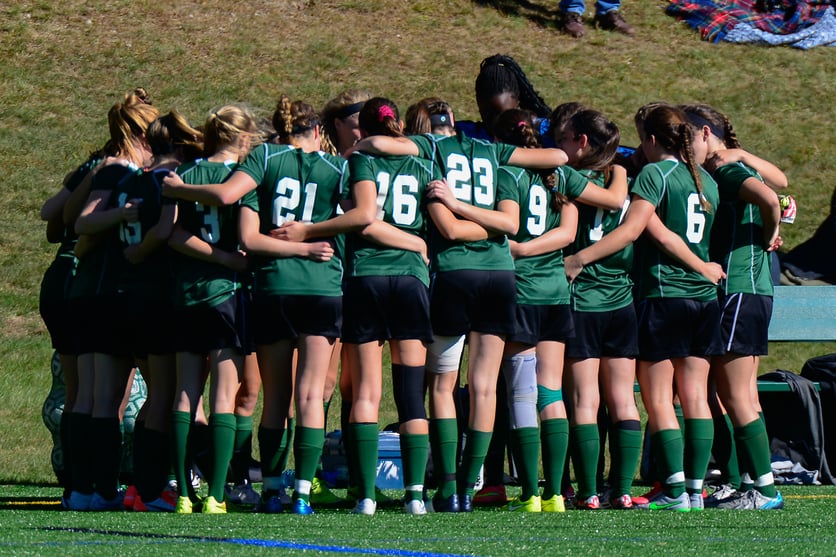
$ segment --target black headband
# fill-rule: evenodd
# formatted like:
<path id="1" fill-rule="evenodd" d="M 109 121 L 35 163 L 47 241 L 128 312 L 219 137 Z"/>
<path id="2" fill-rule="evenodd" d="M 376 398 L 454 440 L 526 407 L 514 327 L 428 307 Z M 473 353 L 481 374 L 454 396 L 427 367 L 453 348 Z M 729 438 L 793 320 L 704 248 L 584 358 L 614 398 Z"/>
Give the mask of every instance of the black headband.
<path id="1" fill-rule="evenodd" d="M 720 139 L 724 141 L 724 131 L 717 128 L 717 126 L 704 118 L 696 114 L 692 113 L 686 113 L 686 116 L 690 123 L 697 126 L 701 127 L 706 126 L 710 129 L 711 133 Z"/>
<path id="2" fill-rule="evenodd" d="M 435 128 L 445 126 L 451 126 L 451 119 L 449 113 L 442 114 L 431 115 L 430 118 L 431 127 Z"/>
<path id="3" fill-rule="evenodd" d="M 360 111 L 366 102 L 364 101 L 345 106 L 338 111 L 335 115 L 335 117 L 340 119 L 344 119 Z"/>

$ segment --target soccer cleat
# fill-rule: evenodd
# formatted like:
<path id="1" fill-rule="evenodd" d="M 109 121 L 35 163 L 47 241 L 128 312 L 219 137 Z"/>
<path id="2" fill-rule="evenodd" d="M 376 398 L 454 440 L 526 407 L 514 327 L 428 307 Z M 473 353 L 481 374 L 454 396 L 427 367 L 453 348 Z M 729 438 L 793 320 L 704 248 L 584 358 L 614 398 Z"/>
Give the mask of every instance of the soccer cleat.
<path id="1" fill-rule="evenodd" d="M 459 512 L 473 512 L 473 495 L 463 494 L 459 498 Z"/>
<path id="2" fill-rule="evenodd" d="M 260 498 L 258 509 L 258 512 L 266 514 L 280 514 L 283 510 L 283 503 L 280 494 L 276 491 L 265 491 Z"/>
<path id="3" fill-rule="evenodd" d="M 89 510 L 94 511 L 109 511 L 124 510 L 124 491 L 118 490 L 115 496 L 110 499 L 106 499 L 96 491 L 90 500 Z"/>
<path id="4" fill-rule="evenodd" d="M 185 496 L 178 497 L 174 512 L 177 514 L 192 514 L 193 510 L 193 504 L 190 498 Z"/>
<path id="5" fill-rule="evenodd" d="M 343 500 L 335 494 L 318 478 L 314 477 L 311 483 L 310 498 L 310 503 L 325 506 L 338 504 L 343 502 Z"/>
<path id="6" fill-rule="evenodd" d="M 365 499 L 358 500 L 352 512 L 353 514 L 357 514 L 370 516 L 375 514 L 376 509 L 377 505 L 375 501 L 370 498 L 363 498 Z"/>
<path id="7" fill-rule="evenodd" d="M 510 500 L 504 507 L 505 510 L 515 512 L 521 512 L 538 513 L 542 511 L 541 497 L 532 494 L 527 500 L 523 501 L 517 498 Z"/>
<path id="8" fill-rule="evenodd" d="M 599 497 L 597 495 L 593 495 L 584 500 L 576 497 L 573 502 L 573 508 L 579 510 L 597 510 L 601 508 Z"/>
<path id="9" fill-rule="evenodd" d="M 704 499 L 704 508 L 715 508 L 722 502 L 739 495 L 739 491 L 727 483 L 718 488 L 710 495 Z"/>
<path id="10" fill-rule="evenodd" d="M 130 485 L 126 489 L 123 501 L 124 506 L 126 510 L 134 510 L 135 503 L 135 499 L 138 495 L 138 491 L 135 485 Z"/>
<path id="11" fill-rule="evenodd" d="M 432 512 L 440 512 L 455 513 L 460 512 L 459 496 L 455 493 L 446 498 L 441 497 L 437 494 L 431 501 Z"/>
<path id="12" fill-rule="evenodd" d="M 632 501 L 634 505 L 647 505 L 651 499 L 655 497 L 662 492 L 661 482 L 654 482 L 652 488 L 647 492 L 639 496 L 632 497 Z"/>
<path id="13" fill-rule="evenodd" d="M 634 499 L 634 507 L 645 510 L 666 510 L 682 512 L 690 512 L 690 498 L 688 492 L 683 492 L 677 497 L 670 497 L 663 492 L 665 491 L 661 491 L 657 494 L 649 499 L 647 503 L 637 504 Z"/>
<path id="14" fill-rule="evenodd" d="M 617 510 L 630 510 L 634 508 L 633 500 L 629 494 L 625 494 L 612 498 L 608 498 L 609 508 Z"/>
<path id="15" fill-rule="evenodd" d="M 261 503 L 261 496 L 255 491 L 250 483 L 246 481 L 243 483 L 235 486 L 225 485 L 225 500 L 234 505 L 252 507 Z"/>
<path id="16" fill-rule="evenodd" d="M 717 508 L 735 510 L 778 510 L 783 508 L 783 499 L 780 492 L 773 498 L 769 498 L 754 489 L 743 493 L 738 496 L 730 498 L 718 504 Z"/>
<path id="17" fill-rule="evenodd" d="M 203 504 L 201 512 L 203 514 L 227 514 L 226 502 L 219 502 L 212 496 L 208 496 L 203 500 Z"/>
<path id="18" fill-rule="evenodd" d="M 690 511 L 699 511 L 704 509 L 704 499 L 702 493 L 690 493 L 689 496 Z"/>
<path id="19" fill-rule="evenodd" d="M 84 494 L 73 490 L 67 500 L 67 509 L 75 511 L 86 511 L 90 510 L 90 505 L 92 497 L 92 494 Z"/>
<path id="20" fill-rule="evenodd" d="M 476 506 L 500 506 L 506 504 L 508 500 L 505 486 L 501 484 L 499 485 L 493 485 L 484 487 L 474 494 L 473 499 L 473 504 Z"/>
<path id="21" fill-rule="evenodd" d="M 423 515 L 427 514 L 427 508 L 422 500 L 411 500 L 406 502 L 405 503 L 403 509 L 405 514 L 416 515 Z"/>
<path id="22" fill-rule="evenodd" d="M 143 503 L 138 496 L 137 499 L 145 508 L 145 510 L 152 512 L 175 512 L 179 500 L 176 491 L 166 488 L 161 492 L 159 497 L 147 503 Z M 134 510 L 137 510 L 135 504 Z"/>
<path id="23" fill-rule="evenodd" d="M 293 514 L 302 515 L 309 515 L 314 514 L 314 510 L 312 508 L 310 503 L 302 499 L 297 499 L 293 502 L 293 506 L 292 510 Z"/>
<path id="24" fill-rule="evenodd" d="M 555 494 L 550 498 L 546 499 L 542 499 L 541 506 L 542 512 L 559 513 L 567 512 L 566 511 L 564 498 L 560 495 Z"/>

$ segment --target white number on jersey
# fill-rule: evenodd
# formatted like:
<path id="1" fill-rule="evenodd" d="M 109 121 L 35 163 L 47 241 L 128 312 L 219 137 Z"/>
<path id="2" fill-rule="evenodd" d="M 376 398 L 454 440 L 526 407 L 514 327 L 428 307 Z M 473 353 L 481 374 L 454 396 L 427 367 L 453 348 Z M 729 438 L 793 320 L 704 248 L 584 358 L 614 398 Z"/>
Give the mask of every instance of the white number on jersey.
<path id="1" fill-rule="evenodd" d="M 273 217 L 273 224 L 278 227 L 285 222 L 296 220 L 295 210 L 299 207 L 302 196 L 301 185 L 298 180 L 289 177 L 285 177 L 278 181 L 276 188 L 276 192 L 277 196 L 274 200 Z M 317 183 L 307 183 L 304 188 L 304 201 L 301 222 L 311 222 L 316 194 L 317 187 Z"/>
<path id="2" fill-rule="evenodd" d="M 471 181 L 473 177 L 469 159 L 464 155 L 457 153 L 451 153 L 447 159 L 447 180 L 457 200 L 484 206 L 493 207 L 495 198 L 494 187 L 495 183 L 493 167 L 488 159 L 476 157 L 472 161 L 472 168 L 477 177 L 474 185 Z"/>
<path id="3" fill-rule="evenodd" d="M 541 236 L 546 230 L 546 220 L 549 202 L 548 195 L 544 187 L 538 184 L 535 184 L 530 187 L 528 209 L 529 215 L 526 221 L 526 227 L 528 232 L 533 236 Z"/>
<path id="4" fill-rule="evenodd" d="M 393 196 L 392 203 L 392 218 L 395 223 L 404 226 L 412 225 L 415 221 L 418 207 L 417 195 L 419 190 L 418 180 L 412 175 L 397 175 L 392 185 L 391 192 Z M 382 221 L 385 215 L 384 206 L 390 191 L 391 175 L 386 172 L 380 172 L 376 177 L 378 188 L 377 205 L 378 209 L 377 218 Z"/>
<path id="5" fill-rule="evenodd" d="M 589 241 L 596 242 L 603 238 L 603 217 L 605 209 L 601 208 L 597 208 L 593 225 L 589 232 Z M 623 220 L 626 212 L 629 206 L 630 202 L 629 198 L 626 198 L 619 217 L 619 225 Z"/>
<path id="6" fill-rule="evenodd" d="M 140 222 L 129 222 L 121 221 L 119 229 L 120 238 L 125 244 L 132 245 L 139 244 L 142 240 L 142 230 Z M 118 202 L 119 207 L 124 207 L 127 202 L 127 193 L 124 192 L 119 195 Z"/>
<path id="7" fill-rule="evenodd" d="M 214 206 L 208 206 L 196 203 L 196 210 L 203 215 L 203 224 L 200 229 L 201 237 L 204 241 L 210 244 L 216 244 L 220 239 L 220 225 L 218 213 L 218 208 Z"/>
<path id="8" fill-rule="evenodd" d="M 700 198 L 698 193 L 691 193 L 688 198 L 687 203 L 687 226 L 686 237 L 689 242 L 694 244 L 698 244 L 702 241 L 705 227 L 706 219 L 700 203 Z"/>

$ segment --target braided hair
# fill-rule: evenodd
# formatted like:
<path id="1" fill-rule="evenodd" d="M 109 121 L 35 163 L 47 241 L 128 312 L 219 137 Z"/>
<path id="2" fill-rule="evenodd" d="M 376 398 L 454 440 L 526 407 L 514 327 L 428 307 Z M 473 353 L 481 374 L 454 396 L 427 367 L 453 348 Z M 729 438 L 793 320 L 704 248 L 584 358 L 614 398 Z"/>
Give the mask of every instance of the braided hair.
<path id="1" fill-rule="evenodd" d="M 496 119 L 494 130 L 497 140 L 512 145 L 524 148 L 541 148 L 542 144 L 539 135 L 534 127 L 532 112 L 520 109 L 509 109 L 501 113 Z M 554 170 L 540 170 L 538 173 L 546 189 L 551 192 L 551 206 L 554 211 L 559 211 L 561 207 L 569 201 L 567 197 L 556 189 L 556 176 Z"/>
<path id="2" fill-rule="evenodd" d="M 740 143 L 729 119 L 726 115 L 708 105 L 707 104 L 692 104 L 682 105 L 681 107 L 690 123 L 700 129 L 704 126 L 708 126 L 712 134 L 722 140 L 726 148 L 740 148 Z"/>
<path id="3" fill-rule="evenodd" d="M 497 54 L 484 59 L 480 65 L 480 70 L 475 83 L 475 90 L 477 102 L 486 101 L 495 96 L 505 93 L 510 93 L 518 99 L 520 108 L 526 109 L 534 113 L 538 117 L 545 118 L 549 117 L 551 110 L 533 86 L 520 66 L 513 58 L 507 55 Z"/>
<path id="4" fill-rule="evenodd" d="M 300 100 L 293 101 L 286 95 L 281 95 L 277 103 L 276 109 L 273 115 L 272 122 L 281 144 L 293 144 L 293 138 L 310 133 L 320 125 L 319 115 L 311 105 Z"/>

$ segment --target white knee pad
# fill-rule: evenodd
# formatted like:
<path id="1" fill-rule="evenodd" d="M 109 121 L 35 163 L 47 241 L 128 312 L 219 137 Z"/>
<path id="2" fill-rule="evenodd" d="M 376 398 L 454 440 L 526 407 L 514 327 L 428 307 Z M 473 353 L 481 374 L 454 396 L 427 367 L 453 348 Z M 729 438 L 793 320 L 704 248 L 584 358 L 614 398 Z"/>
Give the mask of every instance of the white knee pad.
<path id="1" fill-rule="evenodd" d="M 465 338 L 464 334 L 459 336 L 435 336 L 433 342 L 428 344 L 426 360 L 426 371 L 430 373 L 439 374 L 458 371 L 463 351 Z"/>

